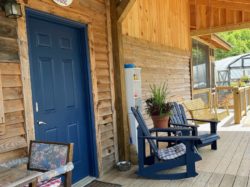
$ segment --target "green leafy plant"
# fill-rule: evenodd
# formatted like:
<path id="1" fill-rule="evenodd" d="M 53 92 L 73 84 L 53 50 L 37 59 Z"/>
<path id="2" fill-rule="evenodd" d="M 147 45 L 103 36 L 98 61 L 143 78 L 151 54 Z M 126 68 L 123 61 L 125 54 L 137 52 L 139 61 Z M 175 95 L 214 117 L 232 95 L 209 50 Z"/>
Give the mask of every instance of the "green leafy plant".
<path id="1" fill-rule="evenodd" d="M 240 80 L 240 81 L 245 83 L 249 83 L 250 79 L 248 76 L 242 76 Z"/>
<path id="2" fill-rule="evenodd" d="M 153 116 L 164 116 L 171 115 L 171 111 L 172 107 L 170 103 L 166 102 L 166 101 L 168 98 L 168 94 L 169 94 L 167 84 L 166 86 L 166 82 L 158 87 L 155 84 L 151 85 L 150 86 L 152 96 L 146 100 L 146 111 L 148 115 Z"/>
<path id="3" fill-rule="evenodd" d="M 219 33 L 217 34 L 232 46 L 232 48 L 230 51 L 226 51 L 221 49 L 217 49 L 215 50 L 215 54 L 216 60 L 219 60 L 224 58 L 238 55 L 248 53 L 250 52 L 250 29 L 241 29 L 243 30 L 238 30 L 226 32 Z"/>
<path id="4" fill-rule="evenodd" d="M 242 81 L 238 80 L 240 81 L 235 81 L 230 83 L 230 86 L 233 87 L 245 87 L 246 85 L 246 83 Z"/>

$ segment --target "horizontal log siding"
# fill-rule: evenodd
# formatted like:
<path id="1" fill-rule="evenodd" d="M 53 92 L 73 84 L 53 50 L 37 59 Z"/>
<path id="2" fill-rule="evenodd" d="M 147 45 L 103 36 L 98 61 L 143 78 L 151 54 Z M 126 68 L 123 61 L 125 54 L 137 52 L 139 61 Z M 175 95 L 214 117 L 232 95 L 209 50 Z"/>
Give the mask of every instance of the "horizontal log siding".
<path id="1" fill-rule="evenodd" d="M 97 82 L 96 88 L 94 91 L 94 97 L 98 99 L 95 105 L 97 114 L 96 115 L 96 133 L 98 148 L 98 156 L 100 175 L 112 168 L 117 159 L 117 146 L 115 142 L 115 126 L 113 118 L 114 112 L 112 91 L 113 87 L 112 80 L 113 72 L 110 66 L 111 62 L 110 57 L 108 27 L 107 13 L 109 7 L 106 0 L 75 0 L 70 7 L 61 7 L 57 5 L 50 0 L 30 0 L 32 1 L 18 0 L 23 6 L 38 10 L 64 17 L 76 21 L 83 23 L 90 24 L 92 37 L 92 48 L 95 61 L 94 69 L 92 70 L 95 76 L 93 82 Z M 27 153 L 24 150 L 19 148 L 24 146 L 27 149 L 25 141 L 20 141 L 20 137 L 24 138 L 24 128 L 21 126 L 24 125 L 24 105 L 22 99 L 22 86 L 20 65 L 18 52 L 22 54 L 22 59 L 28 64 L 26 54 L 27 41 L 25 29 L 25 17 L 22 17 L 19 25 L 22 30 L 20 31 L 19 42 L 22 47 L 22 50 L 18 50 L 17 39 L 17 23 L 13 20 L 5 18 L 1 12 L 0 21 L 0 63 L 0 70 L 7 67 L 8 74 L 1 76 L 4 87 L 3 94 L 5 99 L 4 103 L 6 114 L 7 115 L 13 114 L 14 117 L 10 116 L 13 121 L 18 120 L 7 128 L 8 135 L 0 136 L 0 162 L 1 162 L 8 158 L 18 157 Z M 9 71 L 8 67 L 13 65 L 15 63 L 18 73 Z M 15 137 L 13 128 L 15 125 L 17 129 Z M 10 146 L 9 152 L 3 151 L 1 153 L 1 149 L 8 149 Z M 17 145 L 16 142 L 21 142 L 21 145 Z M 7 121 L 8 117 L 6 116 L 6 123 L 11 123 Z M 27 72 L 27 67 L 23 69 Z M 5 42 L 5 46 L 1 44 Z"/>
<path id="2" fill-rule="evenodd" d="M 145 101 L 150 95 L 150 85 L 154 84 L 158 85 L 165 82 L 167 83 L 170 91 L 169 97 L 171 101 L 180 101 L 192 98 L 191 97 L 190 67 L 189 65 L 190 57 L 189 53 L 178 49 L 173 48 L 169 48 L 165 46 L 138 39 L 123 35 L 123 43 L 125 63 L 132 63 L 137 66 L 142 68 L 142 90 L 143 108 L 143 112 L 144 116 L 147 121 L 149 126 L 152 126 L 152 122 L 150 118 L 145 114 Z"/>
<path id="3" fill-rule="evenodd" d="M 24 109 L 22 87 L 21 74 L 18 53 L 17 33 L 16 29 L 17 25 L 16 20 L 8 19 L 5 17 L 4 13 L 0 11 L 0 83 L 0 93 L 2 96 L 1 101 L 4 105 L 1 105 L 1 111 L 3 111 L 4 119 L 4 123 L 0 123 L 0 163 L 8 160 L 9 159 L 14 159 L 23 156 L 27 154 L 26 148 L 27 144 L 25 137 L 24 116 Z"/>

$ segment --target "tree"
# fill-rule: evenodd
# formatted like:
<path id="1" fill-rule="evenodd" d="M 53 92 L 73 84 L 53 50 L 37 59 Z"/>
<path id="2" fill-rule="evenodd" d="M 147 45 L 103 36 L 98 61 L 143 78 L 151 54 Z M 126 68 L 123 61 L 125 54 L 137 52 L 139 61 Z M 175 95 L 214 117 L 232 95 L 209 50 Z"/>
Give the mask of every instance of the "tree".
<path id="1" fill-rule="evenodd" d="M 223 39 L 230 44 L 231 44 L 232 48 L 230 51 L 225 51 L 221 49 L 216 49 L 215 52 L 215 56 L 216 60 L 220 60 L 220 59 L 232 56 L 234 56 L 250 52 L 250 29 L 245 29 L 241 30 L 234 31 L 219 33 L 218 35 Z"/>

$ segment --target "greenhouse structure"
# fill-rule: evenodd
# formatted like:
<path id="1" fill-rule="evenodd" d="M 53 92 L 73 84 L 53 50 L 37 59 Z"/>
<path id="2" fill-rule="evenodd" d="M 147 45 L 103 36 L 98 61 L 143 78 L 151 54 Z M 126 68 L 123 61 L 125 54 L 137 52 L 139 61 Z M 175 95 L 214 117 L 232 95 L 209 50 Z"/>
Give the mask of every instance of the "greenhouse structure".
<path id="1" fill-rule="evenodd" d="M 236 82 L 240 80 L 242 78 L 246 76 L 250 76 L 250 53 L 245 53 L 247 54 L 237 55 L 239 56 L 228 57 L 221 60 L 216 61 L 215 64 L 215 77 L 216 85 L 219 86 L 229 86 L 232 82 Z"/>

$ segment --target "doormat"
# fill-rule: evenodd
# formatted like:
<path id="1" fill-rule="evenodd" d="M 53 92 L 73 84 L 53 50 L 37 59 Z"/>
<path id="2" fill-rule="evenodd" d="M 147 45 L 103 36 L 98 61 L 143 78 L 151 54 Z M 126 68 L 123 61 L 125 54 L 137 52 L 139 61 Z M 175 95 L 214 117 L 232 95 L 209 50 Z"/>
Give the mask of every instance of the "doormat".
<path id="1" fill-rule="evenodd" d="M 86 187 L 120 187 L 122 186 L 118 184 L 114 184 L 100 181 L 96 180 L 93 181 L 85 186 Z"/>

